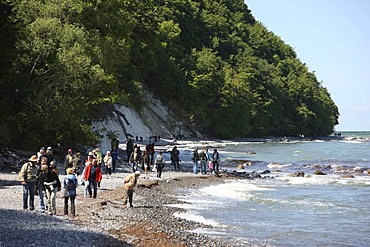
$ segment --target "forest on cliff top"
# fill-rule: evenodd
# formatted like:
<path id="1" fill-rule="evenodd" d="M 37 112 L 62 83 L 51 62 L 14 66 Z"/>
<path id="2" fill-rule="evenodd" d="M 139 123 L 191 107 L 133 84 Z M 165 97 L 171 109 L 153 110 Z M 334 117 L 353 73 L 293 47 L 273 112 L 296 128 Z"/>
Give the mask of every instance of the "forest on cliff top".
<path id="1" fill-rule="evenodd" d="M 26 148 L 59 143 L 72 147 L 79 145 L 91 145 L 97 141 L 99 134 L 92 131 L 91 120 L 104 118 L 115 103 L 123 103 L 139 111 L 142 106 L 147 104 L 145 94 L 151 92 L 172 110 L 184 125 L 191 126 L 207 136 L 221 138 L 277 136 L 294 136 L 301 134 L 308 136 L 321 136 L 330 134 L 338 121 L 339 112 L 328 91 L 304 63 L 300 61 L 293 48 L 255 19 L 243 0 L 50 0 L 1 0 L 0 35 L 0 147 Z"/>

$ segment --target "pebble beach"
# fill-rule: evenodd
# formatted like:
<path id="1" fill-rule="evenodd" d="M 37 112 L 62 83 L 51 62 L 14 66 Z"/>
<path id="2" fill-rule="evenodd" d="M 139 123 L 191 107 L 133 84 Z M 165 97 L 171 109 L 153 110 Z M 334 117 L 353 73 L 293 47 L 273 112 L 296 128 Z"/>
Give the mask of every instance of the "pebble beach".
<path id="1" fill-rule="evenodd" d="M 183 203 L 176 198 L 183 191 L 221 183 L 228 179 L 234 179 L 225 173 L 220 176 L 191 174 L 191 166 L 183 166 L 181 171 L 166 167 L 160 180 L 154 172 L 150 172 L 148 178 L 140 176 L 134 195 L 134 208 L 123 208 L 123 180 L 129 173 L 128 167 L 122 167 L 109 178 L 104 175 L 101 186 L 98 190 L 98 198 L 83 198 L 84 186 L 79 186 L 77 190 L 76 207 L 76 217 L 63 215 L 63 193 L 59 192 L 57 196 L 57 215 L 51 216 L 38 211 L 38 196 L 35 197 L 35 211 L 22 211 L 22 188 L 18 180 L 18 174 L 0 173 L 0 189 L 1 193 L 0 208 L 0 247 L 11 246 L 242 246 L 233 239 L 221 238 L 211 238 L 192 231 L 197 228 L 212 227 L 197 222 L 175 217 L 174 214 L 185 210 L 170 205 Z M 64 175 L 60 175 L 60 179 L 64 179 Z"/>

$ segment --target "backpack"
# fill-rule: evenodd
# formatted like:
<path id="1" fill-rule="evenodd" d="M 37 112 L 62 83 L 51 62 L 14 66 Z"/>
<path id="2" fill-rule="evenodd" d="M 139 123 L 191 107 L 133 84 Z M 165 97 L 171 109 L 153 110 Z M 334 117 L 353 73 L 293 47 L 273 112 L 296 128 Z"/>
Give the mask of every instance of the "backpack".
<path id="1" fill-rule="evenodd" d="M 67 178 L 66 187 L 66 189 L 70 191 L 76 189 L 76 184 L 74 179 Z"/>

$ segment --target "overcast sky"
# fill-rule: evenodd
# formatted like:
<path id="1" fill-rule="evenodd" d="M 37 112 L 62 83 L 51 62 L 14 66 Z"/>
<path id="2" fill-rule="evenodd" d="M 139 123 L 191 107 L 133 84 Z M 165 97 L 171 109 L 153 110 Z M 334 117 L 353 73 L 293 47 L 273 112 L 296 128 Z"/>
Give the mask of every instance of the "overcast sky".
<path id="1" fill-rule="evenodd" d="M 280 37 L 295 50 L 299 59 L 307 65 L 310 71 L 315 73 L 318 79 L 328 90 L 339 109 L 341 115 L 339 119 L 340 124 L 335 127 L 337 131 L 352 130 L 370 130 L 370 1 L 366 0 L 244 0 L 254 17 L 265 25 L 271 31 Z"/>

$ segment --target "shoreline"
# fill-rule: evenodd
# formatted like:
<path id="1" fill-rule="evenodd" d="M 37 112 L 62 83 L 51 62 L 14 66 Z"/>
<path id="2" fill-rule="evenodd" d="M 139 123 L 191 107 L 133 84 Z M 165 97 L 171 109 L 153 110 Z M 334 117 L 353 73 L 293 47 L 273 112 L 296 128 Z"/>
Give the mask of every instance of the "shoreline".
<path id="1" fill-rule="evenodd" d="M 180 218 L 173 216 L 177 212 L 186 212 L 186 210 L 168 205 L 185 203 L 177 199 L 180 194 L 186 191 L 225 182 L 225 180 L 237 179 L 225 173 L 219 177 L 211 175 L 195 175 L 191 173 L 191 167 L 184 166 L 180 172 L 167 168 L 162 175 L 163 179 L 157 180 L 154 173 L 149 173 L 149 179 L 140 178 L 136 187 L 133 200 L 134 208 L 123 208 L 123 179 L 129 174 L 123 170 L 113 174 L 113 178 L 103 178 L 102 186 L 98 191 L 98 199 L 83 198 L 83 186 L 78 187 L 76 202 L 76 217 L 63 217 L 63 193 L 58 191 L 57 200 L 57 216 L 52 217 L 36 212 L 22 212 L 21 207 L 22 187 L 16 184 L 17 175 L 0 173 L 0 190 L 9 192 L 12 196 L 6 200 L 2 200 L 0 207 L 1 211 L 6 209 L 15 210 L 12 214 L 31 215 L 31 220 L 36 224 L 45 217 L 52 218 L 68 228 L 86 229 L 84 234 L 92 234 L 98 232 L 100 237 L 92 240 L 91 245 L 85 245 L 88 243 L 79 243 L 80 239 L 75 234 L 74 244 L 65 246 L 155 246 L 173 246 L 177 247 L 194 246 L 241 246 L 233 239 L 210 237 L 191 231 L 200 228 L 212 228 L 212 226 Z M 5 236 L 0 231 L 0 241 L 5 246 L 13 246 Z M 53 233 L 54 244 L 63 242 L 63 236 Z M 35 206 L 38 210 L 38 197 L 35 197 Z M 43 236 L 34 235 L 36 242 L 41 241 L 36 239 Z M 12 218 L 19 219 L 24 218 L 20 216 Z M 22 242 L 23 247 L 28 245 Z M 11 200 L 12 206 L 8 207 Z M 2 216 L 7 217 L 2 211 Z M 0 215 L 0 223 L 3 221 Z M 17 236 L 13 229 L 13 235 Z M 60 175 L 61 180 L 64 175 Z M 13 222 L 16 226 L 18 222 Z"/>

